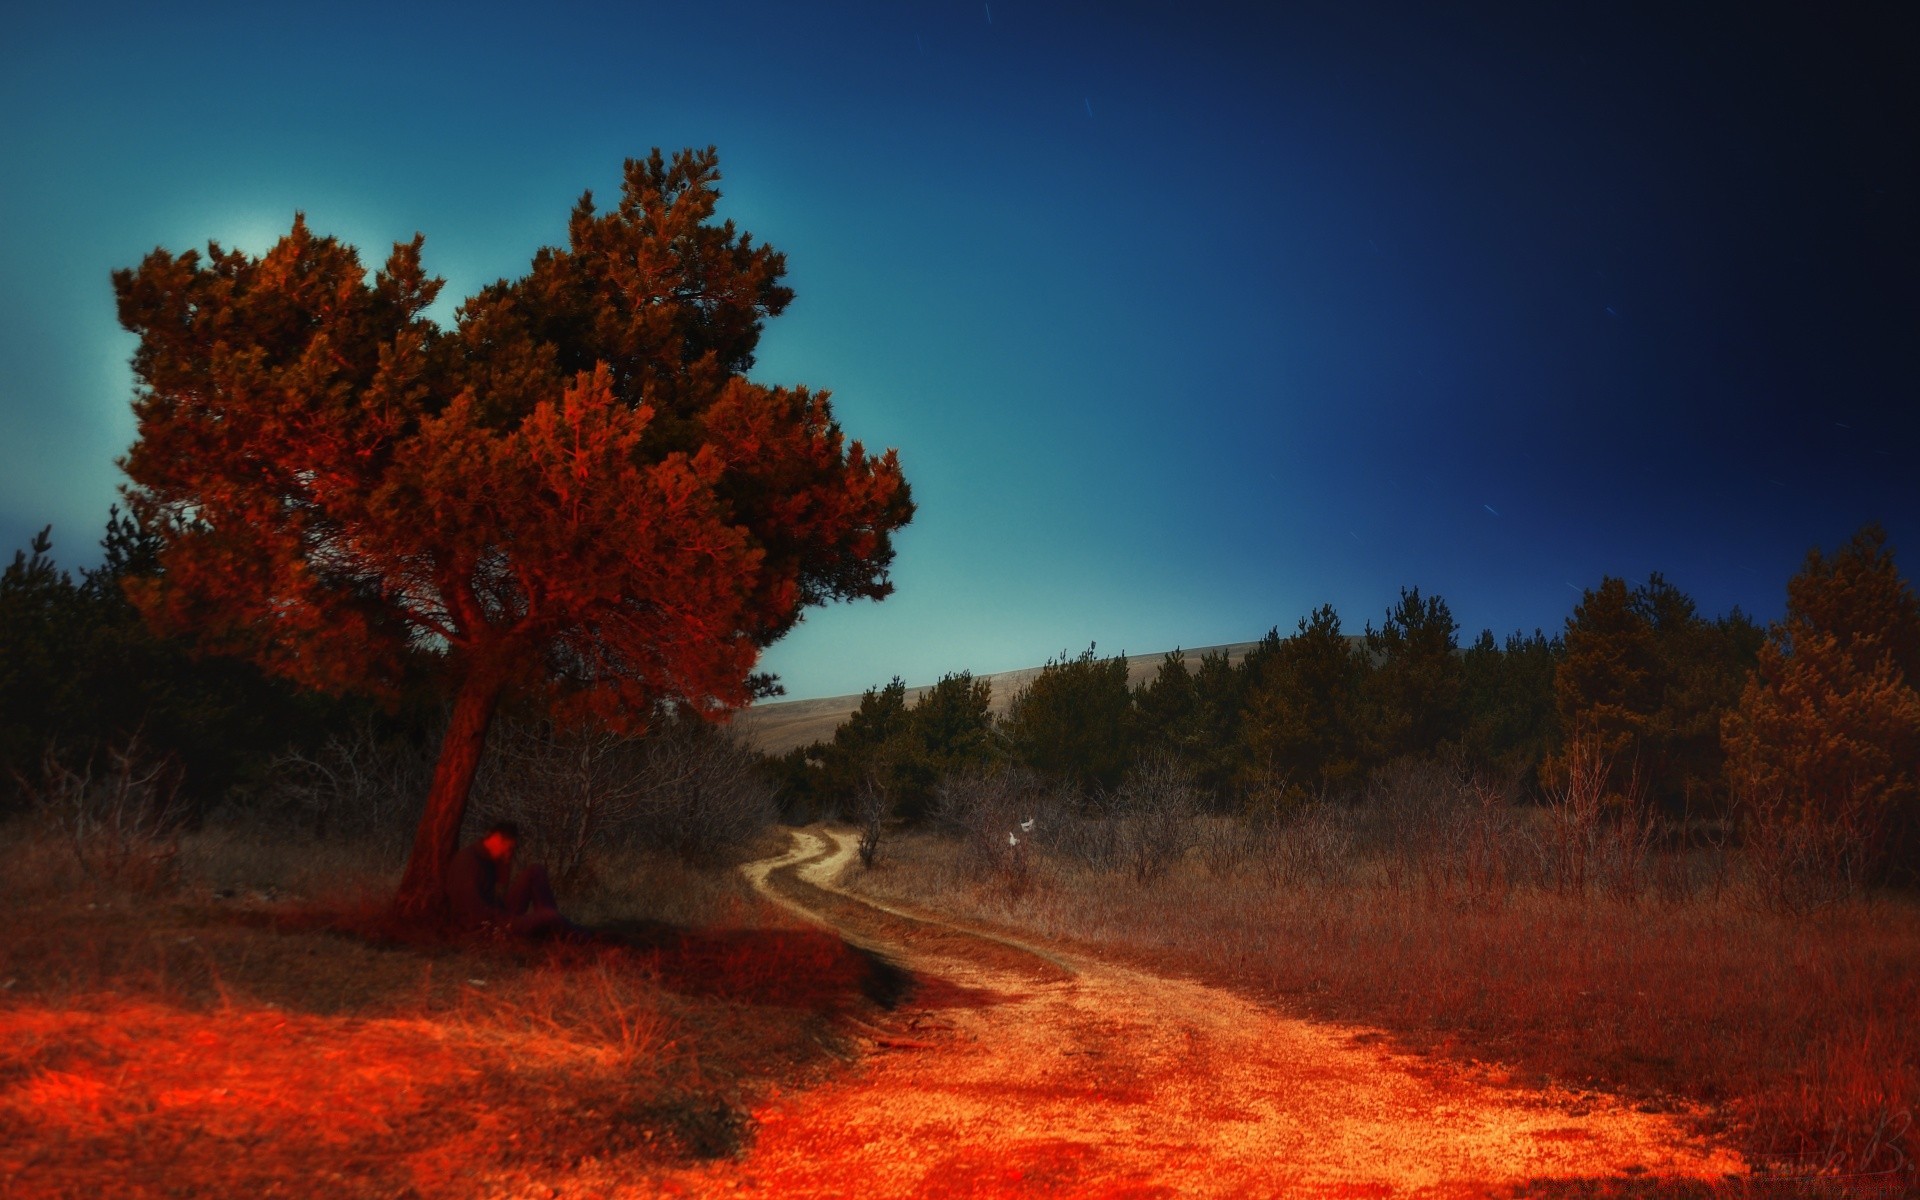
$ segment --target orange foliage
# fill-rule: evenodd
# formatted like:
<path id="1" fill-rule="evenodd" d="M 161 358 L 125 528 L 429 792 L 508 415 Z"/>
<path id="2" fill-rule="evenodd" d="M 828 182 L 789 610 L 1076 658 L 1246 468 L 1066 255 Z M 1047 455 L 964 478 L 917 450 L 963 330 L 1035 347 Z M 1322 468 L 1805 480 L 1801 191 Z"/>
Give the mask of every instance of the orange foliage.
<path id="1" fill-rule="evenodd" d="M 757 655 L 815 603 L 890 593 L 891 535 L 914 511 L 895 453 L 872 458 L 833 423 L 827 392 L 769 387 L 746 379 L 763 321 L 788 303 L 783 256 L 711 218 L 720 191 L 713 150 L 628 162 L 620 206 L 601 216 L 585 196 L 572 214 L 569 248 L 541 250 L 524 278 L 483 288 L 445 331 L 424 315 L 442 285 L 423 273 L 420 238 L 399 245 L 369 283 L 353 248 L 313 234 L 302 220 L 261 259 L 211 245 L 206 257 L 155 250 L 138 268 L 114 274 L 122 323 L 141 338 L 136 354 L 138 439 L 124 461 L 134 510 L 164 538 L 160 573 L 129 588 L 152 622 L 319 688 L 392 694 L 423 668 L 459 696 L 406 886 L 416 899 L 436 892 L 495 703 L 510 690 L 542 695 L 558 715 L 641 729 L 659 704 L 717 718 L 751 699 Z"/>

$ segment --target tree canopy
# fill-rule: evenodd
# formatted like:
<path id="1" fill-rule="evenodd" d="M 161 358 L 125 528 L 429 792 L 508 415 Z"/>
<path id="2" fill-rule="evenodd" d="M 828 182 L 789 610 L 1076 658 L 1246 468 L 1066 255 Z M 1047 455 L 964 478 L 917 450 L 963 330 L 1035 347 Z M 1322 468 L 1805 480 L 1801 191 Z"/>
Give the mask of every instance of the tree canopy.
<path id="1" fill-rule="evenodd" d="M 399 244 L 370 280 L 353 248 L 313 233 L 302 218 L 261 258 L 211 244 L 206 253 L 157 251 L 113 277 L 122 323 L 140 338 L 134 358 L 138 439 L 123 462 L 135 513 L 162 538 L 157 571 L 129 585 L 147 618 L 315 688 L 389 695 L 425 671 L 455 696 L 452 719 L 400 900 L 410 910 L 433 904 L 492 714 L 504 694 L 533 695 L 560 717 L 642 728 L 660 706 L 717 719 L 771 684 L 752 672 L 761 650 L 792 628 L 808 605 L 890 593 L 891 536 L 914 511 L 895 453 L 872 457 L 834 423 L 827 393 L 749 381 L 761 325 L 788 305 L 784 256 L 714 217 L 720 174 L 713 149 L 628 161 L 618 206 L 601 214 L 587 193 L 572 211 L 567 247 L 539 250 L 527 275 L 482 287 L 444 330 L 426 315 L 443 283 L 424 272 L 421 237 Z"/>

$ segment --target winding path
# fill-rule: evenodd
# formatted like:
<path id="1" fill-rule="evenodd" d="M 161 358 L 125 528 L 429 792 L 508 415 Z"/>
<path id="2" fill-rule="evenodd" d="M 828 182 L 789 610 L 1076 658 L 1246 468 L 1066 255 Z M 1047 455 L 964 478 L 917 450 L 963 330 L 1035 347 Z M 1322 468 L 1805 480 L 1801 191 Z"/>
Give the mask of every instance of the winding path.
<path id="1" fill-rule="evenodd" d="M 796 832 L 787 854 L 747 866 L 748 879 L 773 901 L 907 967 L 919 981 L 913 998 L 876 1025 L 854 1027 L 871 1053 L 837 1083 L 778 1099 L 756 1112 L 755 1142 L 743 1157 L 682 1171 L 659 1183 L 686 1194 L 755 1191 L 786 1197 L 1046 1195 L 1103 1196 L 1507 1196 L 1529 1181 L 1639 1177 L 1712 1179 L 1745 1171 L 1736 1153 L 1689 1138 L 1672 1117 L 1636 1112 L 1613 1097 L 1497 1088 L 1443 1064 L 1392 1054 L 1355 1036 L 1363 1031 L 1294 1020 L 1218 988 L 1163 977 L 854 897 L 835 883 L 856 853 L 853 834 L 816 827 Z"/>

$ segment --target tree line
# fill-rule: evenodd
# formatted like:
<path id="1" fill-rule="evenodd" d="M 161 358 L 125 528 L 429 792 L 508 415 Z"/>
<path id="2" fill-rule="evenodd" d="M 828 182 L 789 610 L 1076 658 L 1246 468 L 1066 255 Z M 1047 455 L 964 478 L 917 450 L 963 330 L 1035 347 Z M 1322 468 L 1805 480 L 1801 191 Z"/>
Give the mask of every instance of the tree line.
<path id="1" fill-rule="evenodd" d="M 1920 610 L 1879 528 L 1869 525 L 1832 555 L 1815 548 L 1789 584 L 1785 619 L 1766 628 L 1737 609 L 1713 618 L 1660 573 L 1637 585 L 1613 576 L 1584 591 L 1561 631 L 1479 635 L 1465 646 L 1446 600 L 1406 588 L 1379 620 L 1350 635 L 1332 605 L 1319 606 L 1284 637 L 1276 627 L 1236 663 L 1220 650 L 1193 659 L 1175 649 L 1140 686 L 1130 686 L 1126 656 L 1098 657 L 1094 648 L 1050 660 L 996 718 L 989 683 L 964 671 L 944 677 L 909 706 L 901 679 L 871 690 L 830 740 L 791 750 L 774 762 L 791 815 L 843 812 L 877 796 L 894 817 L 916 821 L 930 814 L 942 778 L 968 768 L 1015 764 L 1080 797 L 1112 796 L 1143 763 L 1177 767 L 1216 813 L 1279 817 L 1316 801 L 1355 802 L 1370 774 L 1395 761 L 1441 758 L 1528 801 L 1548 801 L 1576 783 L 1593 788 L 1604 812 L 1652 818 L 1669 828 L 1739 819 L 1823 848 L 1834 868 L 1874 879 L 1916 879 L 1920 837 Z"/>

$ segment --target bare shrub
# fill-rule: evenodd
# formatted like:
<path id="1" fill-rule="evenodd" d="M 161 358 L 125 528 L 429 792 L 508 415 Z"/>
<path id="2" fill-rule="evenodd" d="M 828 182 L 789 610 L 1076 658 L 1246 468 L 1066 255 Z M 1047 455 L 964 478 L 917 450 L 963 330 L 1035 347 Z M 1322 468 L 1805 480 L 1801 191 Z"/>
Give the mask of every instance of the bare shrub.
<path id="1" fill-rule="evenodd" d="M 1142 760 L 1126 778 L 1114 799 L 1114 814 L 1119 820 L 1119 859 L 1139 884 L 1157 880 L 1195 844 L 1195 818 L 1200 806 L 1200 791 L 1191 773 L 1172 756 L 1155 756 Z"/>
<path id="2" fill-rule="evenodd" d="M 1724 817 L 1696 816 L 1689 805 L 1678 821 L 1663 824 L 1652 848 L 1649 865 L 1650 885 L 1655 895 L 1663 902 L 1674 906 L 1692 901 L 1705 892 L 1716 902 L 1724 895 L 1732 867 L 1732 822 Z"/>
<path id="3" fill-rule="evenodd" d="M 1602 889 L 1618 899 L 1635 899 L 1648 890 L 1650 883 L 1652 852 L 1658 830 L 1658 818 L 1636 768 L 1627 791 L 1621 796 L 1606 826 L 1606 835 L 1602 840 L 1598 876 Z"/>
<path id="4" fill-rule="evenodd" d="M 1123 844 L 1121 820 L 1117 813 L 1115 796 L 1102 792 L 1081 796 L 1065 790 L 1054 794 L 1038 806 L 1047 816 L 1039 830 L 1042 845 L 1051 853 L 1066 861 L 1097 872 L 1116 870 L 1121 860 Z"/>
<path id="5" fill-rule="evenodd" d="M 1025 768 L 997 765 L 989 767 L 972 767 L 947 775 L 936 788 L 933 807 L 936 822 L 960 840 L 962 868 L 971 876 L 997 879 L 1015 893 L 1022 893 L 1033 884 L 1035 847 L 1039 839 L 1059 833 L 1059 819 L 1037 775 Z"/>
<path id="6" fill-rule="evenodd" d="M 576 882 L 590 849 L 622 835 L 636 821 L 643 792 L 642 753 L 632 738 L 596 730 L 562 732 L 546 725 L 504 724 L 493 733 L 472 793 L 473 816 L 483 823 L 507 818 L 518 824 L 527 843 L 528 859 L 544 862 L 562 887 Z"/>
<path id="7" fill-rule="evenodd" d="M 1424 869 L 1442 840 L 1447 814 L 1455 808 L 1457 781 L 1447 769 L 1434 760 L 1402 758 L 1387 763 L 1370 774 L 1354 810 L 1353 834 L 1356 851 L 1381 863 L 1387 883 L 1396 889 L 1411 885 L 1424 877 Z"/>
<path id="8" fill-rule="evenodd" d="M 1863 813 L 1837 805 L 1838 812 L 1820 811 L 1790 803 L 1778 789 L 1770 791 L 1749 790 L 1741 799 L 1743 837 L 1756 900 L 1765 907 L 1784 913 L 1810 913 L 1864 893 L 1872 864 L 1870 825 Z"/>
<path id="9" fill-rule="evenodd" d="M 1658 825 L 1637 762 L 1629 774 L 1622 792 L 1611 791 L 1608 784 L 1614 773 L 1612 759 L 1589 741 L 1578 739 L 1568 745 L 1564 762 L 1565 779 L 1548 803 L 1545 827 L 1548 859 L 1554 884 L 1563 893 L 1581 895 L 1591 887 L 1620 898 L 1636 898 L 1648 885 L 1648 863 Z"/>
<path id="10" fill-rule="evenodd" d="M 1568 747 L 1565 764 L 1566 778 L 1547 806 L 1545 828 L 1552 879 L 1557 889 L 1564 894 L 1583 895 L 1587 889 L 1593 861 L 1597 857 L 1608 764 L 1588 745 L 1577 743 Z"/>
<path id="11" fill-rule="evenodd" d="M 724 862 L 771 824 L 775 815 L 775 789 L 752 754 L 729 733 L 675 722 L 641 738 L 595 730 L 560 731 L 546 725 L 510 727 L 497 731 L 475 786 L 471 819 L 482 822 L 508 818 L 521 825 L 531 858 L 543 860 L 560 883 L 577 881 L 595 848 L 646 844 L 667 849 L 694 863 Z"/>
<path id="12" fill-rule="evenodd" d="M 158 891 L 174 883 L 185 812 L 178 795 L 179 772 L 170 758 L 150 758 L 135 733 L 120 744 L 74 762 L 51 745 L 44 753 L 38 778 L 16 780 L 41 819 L 56 829 L 86 876 L 147 891 Z"/>
<path id="13" fill-rule="evenodd" d="M 1456 903 L 1503 904 L 1517 886 L 1536 877 L 1538 855 L 1518 804 L 1519 776 L 1497 779 L 1477 774 L 1458 758 L 1391 761 L 1371 776 L 1354 813 L 1354 842 L 1363 853 L 1380 863 L 1386 882 L 1395 889 L 1414 886 Z"/>
<path id="14" fill-rule="evenodd" d="M 627 835 L 644 843 L 670 849 L 689 862 L 713 864 L 732 860 L 774 822 L 777 814 L 777 788 L 761 768 L 758 757 L 731 732 L 680 722 L 644 740 L 641 794 L 636 818 Z"/>
<path id="15" fill-rule="evenodd" d="M 884 818 L 891 807 L 886 789 L 875 780 L 869 779 L 861 791 L 857 804 L 861 827 L 858 854 L 864 870 L 872 870 L 878 855 L 882 839 Z"/>
<path id="16" fill-rule="evenodd" d="M 1193 834 L 1200 860 L 1210 877 L 1230 878 L 1248 858 L 1255 844 L 1255 828 L 1250 820 L 1229 816 L 1204 816 L 1197 819 Z"/>
<path id="17" fill-rule="evenodd" d="M 1352 814 L 1340 806 L 1322 799 L 1306 803 L 1254 826 L 1252 857 L 1269 885 L 1291 887 L 1342 882 L 1350 876 L 1356 842 Z"/>
<path id="18" fill-rule="evenodd" d="M 270 819 L 284 820 L 318 838 L 405 842 L 417 821 L 432 777 L 434 737 L 421 742 L 381 735 L 372 720 L 366 719 L 328 737 L 315 751 L 289 750 L 273 761 L 264 807 Z"/>

